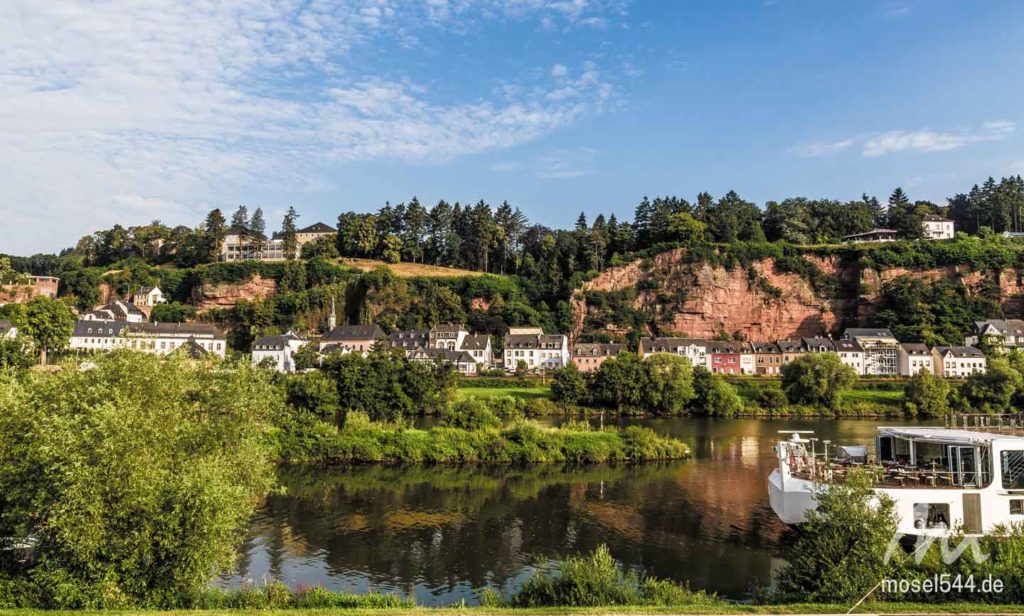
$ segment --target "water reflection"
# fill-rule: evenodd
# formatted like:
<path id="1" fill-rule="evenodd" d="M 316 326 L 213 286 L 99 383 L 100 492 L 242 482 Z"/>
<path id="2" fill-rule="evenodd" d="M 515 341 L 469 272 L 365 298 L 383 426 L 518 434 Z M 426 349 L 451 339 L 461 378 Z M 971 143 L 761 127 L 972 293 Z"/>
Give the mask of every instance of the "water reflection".
<path id="1" fill-rule="evenodd" d="M 818 438 L 844 443 L 869 442 L 879 422 L 656 419 L 623 421 L 648 425 L 660 433 L 681 437 L 693 446 L 694 460 L 664 464 L 574 467 L 543 465 L 528 467 L 366 467 L 326 469 L 287 469 L 280 474 L 285 493 L 269 497 L 253 522 L 236 574 L 222 579 L 224 586 L 278 579 L 291 586 L 314 585 L 351 592 L 383 591 L 414 595 L 421 604 L 437 605 L 476 600 L 476 591 L 488 585 L 509 592 L 529 574 L 531 565 L 542 559 L 557 559 L 607 543 L 616 558 L 631 567 L 735 598 L 742 598 L 756 585 L 768 583 L 772 559 L 785 528 L 768 508 L 765 479 L 775 464 L 771 448 L 779 430 L 814 429 Z"/>

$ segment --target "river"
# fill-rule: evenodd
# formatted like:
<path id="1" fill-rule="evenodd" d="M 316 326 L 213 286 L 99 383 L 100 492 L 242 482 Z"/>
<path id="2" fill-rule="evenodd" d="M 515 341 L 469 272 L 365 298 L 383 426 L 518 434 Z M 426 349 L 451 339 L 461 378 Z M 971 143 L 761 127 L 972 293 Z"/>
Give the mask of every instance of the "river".
<path id="1" fill-rule="evenodd" d="M 235 574 L 222 577 L 220 584 L 228 587 L 279 580 L 290 586 L 321 586 L 334 590 L 359 593 L 378 591 L 413 595 L 420 604 L 432 606 L 476 602 L 479 589 L 490 586 L 507 593 L 528 576 L 534 564 L 591 550 L 604 542 L 623 565 L 735 599 L 745 599 L 753 588 L 768 583 L 787 527 L 776 519 L 768 504 L 765 481 L 775 464 L 772 448 L 782 430 L 815 430 L 815 437 L 841 444 L 872 443 L 877 425 L 900 423 L 875 420 L 786 420 L 673 418 L 627 420 L 685 440 L 693 448 L 693 460 L 640 465 L 568 467 L 557 464 L 525 467 L 445 466 L 364 467 L 282 471 L 284 493 L 271 496 L 254 518 Z"/>

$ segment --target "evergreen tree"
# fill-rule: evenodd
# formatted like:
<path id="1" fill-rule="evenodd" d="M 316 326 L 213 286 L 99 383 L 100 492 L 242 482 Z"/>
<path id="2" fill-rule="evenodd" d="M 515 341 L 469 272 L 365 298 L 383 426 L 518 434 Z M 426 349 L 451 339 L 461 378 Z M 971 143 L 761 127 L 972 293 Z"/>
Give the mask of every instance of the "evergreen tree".
<path id="1" fill-rule="evenodd" d="M 294 207 L 289 207 L 282 223 L 282 235 L 285 255 L 287 259 L 294 259 L 297 255 L 297 234 L 296 221 L 299 215 L 295 211 Z"/>
<path id="2" fill-rule="evenodd" d="M 266 225 L 261 208 L 257 208 L 253 213 L 252 217 L 249 223 L 249 234 L 251 238 L 255 243 L 259 250 L 262 250 L 265 245 L 267 237 L 265 233 Z"/>
<path id="3" fill-rule="evenodd" d="M 222 211 L 218 208 L 209 212 L 203 224 L 203 229 L 205 236 L 205 240 L 203 249 L 205 261 L 212 261 L 216 259 L 220 252 L 226 233 L 226 221 Z"/>
<path id="4" fill-rule="evenodd" d="M 897 231 L 899 236 L 906 239 L 920 239 L 923 234 L 923 214 L 918 212 L 916 206 L 912 204 L 902 188 L 897 187 L 889 198 L 888 207 L 888 227 Z"/>
<path id="5" fill-rule="evenodd" d="M 232 216 L 229 232 L 238 234 L 245 238 L 250 235 L 249 216 L 247 207 L 240 204 Z"/>

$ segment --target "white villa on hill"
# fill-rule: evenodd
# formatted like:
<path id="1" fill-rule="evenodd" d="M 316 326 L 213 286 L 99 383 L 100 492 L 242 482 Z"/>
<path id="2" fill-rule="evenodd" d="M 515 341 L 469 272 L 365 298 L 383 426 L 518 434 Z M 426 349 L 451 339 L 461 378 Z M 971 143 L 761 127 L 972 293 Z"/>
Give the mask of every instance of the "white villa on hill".
<path id="1" fill-rule="evenodd" d="M 511 333 L 504 337 L 504 368 L 508 371 L 515 371 L 520 361 L 525 363 L 527 370 L 533 371 L 541 369 L 549 370 L 560 368 L 567 365 L 571 360 L 568 344 L 568 338 L 564 335 L 558 335 Z"/>

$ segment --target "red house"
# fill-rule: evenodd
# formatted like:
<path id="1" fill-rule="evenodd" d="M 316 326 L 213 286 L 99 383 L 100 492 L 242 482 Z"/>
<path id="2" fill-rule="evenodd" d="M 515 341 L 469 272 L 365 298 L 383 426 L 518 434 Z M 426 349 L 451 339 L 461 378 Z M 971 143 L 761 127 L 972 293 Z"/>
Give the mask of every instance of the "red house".
<path id="1" fill-rule="evenodd" d="M 711 368 L 712 372 L 720 374 L 742 374 L 742 358 L 743 344 L 738 342 L 718 341 L 708 343 L 708 352 L 711 356 Z"/>

